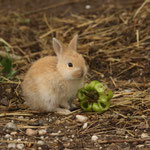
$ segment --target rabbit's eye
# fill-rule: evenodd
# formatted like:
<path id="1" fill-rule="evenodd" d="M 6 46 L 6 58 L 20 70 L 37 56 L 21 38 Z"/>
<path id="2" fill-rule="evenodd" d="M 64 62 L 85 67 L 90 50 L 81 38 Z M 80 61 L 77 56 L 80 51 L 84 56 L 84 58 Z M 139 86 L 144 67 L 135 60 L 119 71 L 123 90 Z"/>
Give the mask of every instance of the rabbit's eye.
<path id="1" fill-rule="evenodd" d="M 70 61 L 68 64 L 69 67 L 73 67 L 73 65 Z"/>

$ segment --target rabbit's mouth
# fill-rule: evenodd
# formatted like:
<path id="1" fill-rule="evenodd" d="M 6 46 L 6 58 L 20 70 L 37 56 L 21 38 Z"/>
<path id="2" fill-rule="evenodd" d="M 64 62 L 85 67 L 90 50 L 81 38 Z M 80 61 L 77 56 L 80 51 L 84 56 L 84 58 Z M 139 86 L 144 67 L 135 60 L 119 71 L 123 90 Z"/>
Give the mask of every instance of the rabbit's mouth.
<path id="1" fill-rule="evenodd" d="M 83 77 L 84 75 L 84 71 L 80 69 L 80 70 L 75 71 L 72 75 L 73 78 L 75 79 L 79 79 Z"/>

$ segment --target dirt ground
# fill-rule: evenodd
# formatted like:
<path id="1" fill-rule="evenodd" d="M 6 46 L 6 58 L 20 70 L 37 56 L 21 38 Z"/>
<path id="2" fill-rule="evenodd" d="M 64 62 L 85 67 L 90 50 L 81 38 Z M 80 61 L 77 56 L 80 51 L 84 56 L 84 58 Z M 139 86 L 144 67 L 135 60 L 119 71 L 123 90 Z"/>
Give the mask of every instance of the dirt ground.
<path id="1" fill-rule="evenodd" d="M 16 73 L 13 79 L 7 79 L 1 72 L 0 79 L 0 149 L 17 149 L 32 150 L 37 149 L 50 150 L 96 150 L 100 149 L 113 150 L 119 150 L 123 149 L 127 150 L 142 149 L 146 150 L 150 149 L 150 80 L 150 3 L 143 0 L 128 0 L 124 1 L 118 0 L 105 0 L 95 0 L 91 1 L 87 0 L 61 0 L 57 1 L 51 0 L 31 0 L 26 0 L 22 1 L 16 0 L 0 0 L 0 51 L 6 52 L 6 45 L 9 49 L 11 54 L 15 55 L 13 62 L 13 67 Z M 51 42 L 53 37 L 56 37 L 63 42 L 68 43 L 75 33 L 79 34 L 78 50 L 85 58 L 89 67 L 89 71 L 87 76 L 86 81 L 98 80 L 108 86 L 114 92 L 114 96 L 112 100 L 110 109 L 103 114 L 83 112 L 80 108 L 78 103 L 78 109 L 74 111 L 69 116 L 60 115 L 55 113 L 41 114 L 35 111 L 31 111 L 24 105 L 24 101 L 21 95 L 21 90 L 20 85 L 24 77 L 25 73 L 34 61 L 47 55 L 54 55 Z M 86 122 L 78 122 L 75 115 L 82 115 L 87 117 Z M 93 141 L 93 134 L 97 139 Z"/>

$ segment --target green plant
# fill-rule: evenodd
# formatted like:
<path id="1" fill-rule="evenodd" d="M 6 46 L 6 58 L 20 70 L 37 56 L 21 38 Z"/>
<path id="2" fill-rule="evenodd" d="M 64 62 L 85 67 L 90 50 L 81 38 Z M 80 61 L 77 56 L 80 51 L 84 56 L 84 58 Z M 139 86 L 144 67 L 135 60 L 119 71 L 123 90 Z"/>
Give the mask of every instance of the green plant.
<path id="1" fill-rule="evenodd" d="M 2 72 L 2 75 L 9 79 L 12 79 L 14 76 L 16 72 L 17 71 L 13 70 L 13 63 L 10 57 L 9 58 L 9 51 L 10 51 L 8 47 L 5 45 L 4 46 L 4 47 L 6 51 L 8 54 L 8 56 L 7 56 L 3 58 L 1 57 L 0 63 L 2 67 L 1 74 Z"/>

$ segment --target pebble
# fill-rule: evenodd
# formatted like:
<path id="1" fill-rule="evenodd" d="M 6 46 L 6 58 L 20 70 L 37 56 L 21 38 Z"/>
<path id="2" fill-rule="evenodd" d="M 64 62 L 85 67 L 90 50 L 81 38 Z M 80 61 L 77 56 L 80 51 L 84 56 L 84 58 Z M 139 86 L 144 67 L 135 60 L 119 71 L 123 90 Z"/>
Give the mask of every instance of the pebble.
<path id="1" fill-rule="evenodd" d="M 28 129 L 27 128 L 26 133 L 28 136 L 32 136 L 37 135 L 38 132 L 36 131 L 38 130 Z"/>
<path id="2" fill-rule="evenodd" d="M 40 139 L 37 143 L 37 144 L 43 146 L 41 145 L 45 145 L 45 142 L 41 140 Z"/>
<path id="3" fill-rule="evenodd" d="M 91 5 L 86 5 L 85 7 L 86 9 L 90 9 L 91 7 Z"/>
<path id="4" fill-rule="evenodd" d="M 7 139 L 9 139 L 11 136 L 8 134 L 6 134 L 4 138 Z"/>
<path id="5" fill-rule="evenodd" d="M 58 132 L 56 133 L 51 133 L 52 136 L 56 136 L 60 134 Z"/>
<path id="6" fill-rule="evenodd" d="M 83 123 L 81 122 L 86 122 L 88 118 L 88 117 L 81 115 L 76 115 L 76 119 L 77 121 Z"/>
<path id="7" fill-rule="evenodd" d="M 13 137 L 8 138 L 10 139 L 10 141 L 14 140 L 11 138 Z"/>
<path id="8" fill-rule="evenodd" d="M 87 128 L 88 124 L 89 123 L 84 123 L 82 128 L 84 129 Z"/>
<path id="9" fill-rule="evenodd" d="M 93 141 L 97 141 L 98 140 L 98 136 L 94 135 L 91 137 L 92 142 Z"/>
<path id="10" fill-rule="evenodd" d="M 63 141 L 67 141 L 69 139 L 65 136 L 63 136 L 62 139 Z"/>
<path id="11" fill-rule="evenodd" d="M 20 140 L 22 139 L 17 139 L 18 142 L 22 141 Z"/>
<path id="12" fill-rule="evenodd" d="M 137 145 L 136 147 L 140 149 L 145 147 L 143 146 L 145 145 Z"/>
<path id="13" fill-rule="evenodd" d="M 72 140 L 74 139 L 70 139 L 70 142 L 74 141 Z"/>
<path id="14" fill-rule="evenodd" d="M 7 106 L 9 105 L 8 99 L 5 97 L 1 99 L 0 102 L 2 105 Z"/>
<path id="15" fill-rule="evenodd" d="M 23 116 L 19 116 L 18 119 L 24 119 L 24 117 Z"/>
<path id="16" fill-rule="evenodd" d="M 44 136 L 39 137 L 42 139 L 44 139 Z"/>
<path id="17" fill-rule="evenodd" d="M 130 137 L 127 135 L 125 135 L 126 140 L 128 138 Z"/>
<path id="18" fill-rule="evenodd" d="M 24 148 L 24 144 L 17 144 L 17 148 L 21 150 Z"/>
<path id="19" fill-rule="evenodd" d="M 141 136 L 142 140 L 144 138 L 148 138 L 149 137 L 147 133 L 142 133 Z"/>
<path id="20" fill-rule="evenodd" d="M 45 135 L 47 133 L 46 129 L 42 129 L 38 131 L 38 134 L 41 135 Z"/>
<path id="21" fill-rule="evenodd" d="M 9 143 L 8 145 L 8 149 L 13 149 L 11 148 L 15 149 L 16 148 L 16 144 L 14 143 Z"/>
<path id="22" fill-rule="evenodd" d="M 17 130 L 17 126 L 12 122 L 10 122 L 6 124 L 4 128 L 6 129 L 10 129 Z"/>
<path id="23" fill-rule="evenodd" d="M 124 92 L 129 93 L 133 91 L 130 89 L 125 89 Z"/>
<path id="24" fill-rule="evenodd" d="M 15 131 L 10 133 L 12 135 L 16 135 L 18 133 Z"/>

